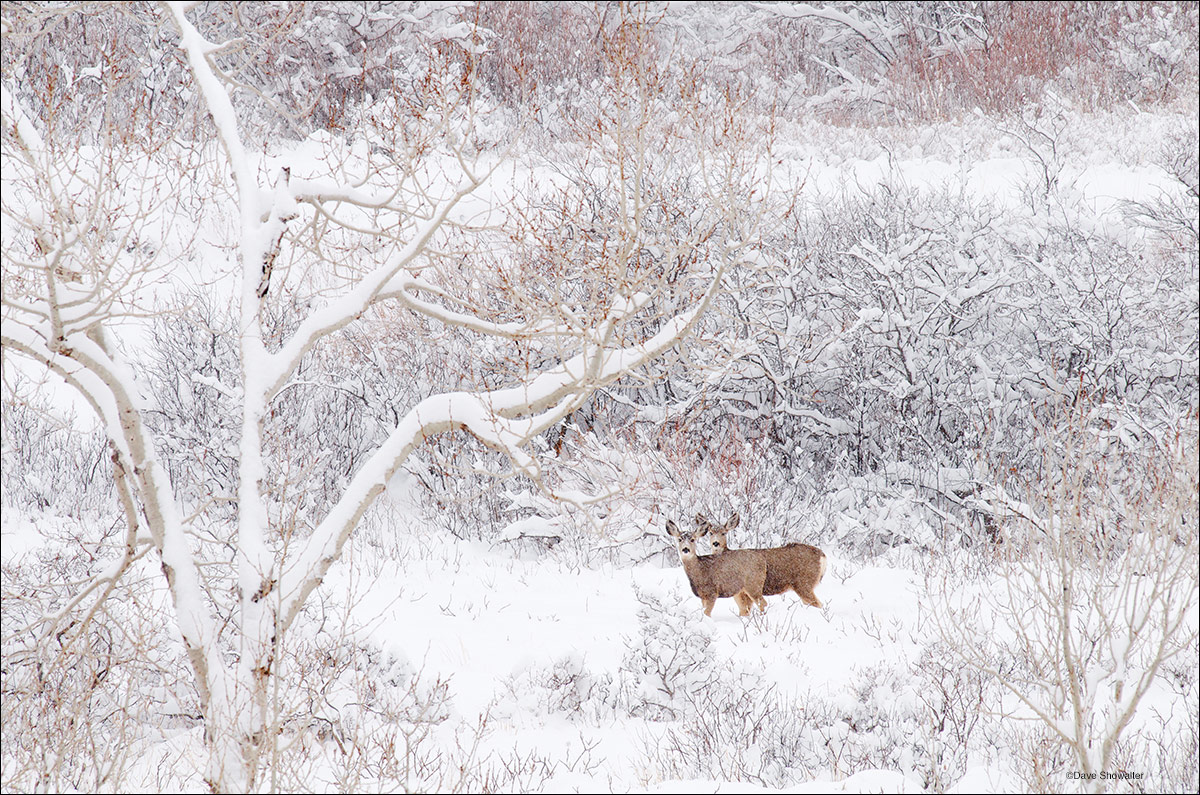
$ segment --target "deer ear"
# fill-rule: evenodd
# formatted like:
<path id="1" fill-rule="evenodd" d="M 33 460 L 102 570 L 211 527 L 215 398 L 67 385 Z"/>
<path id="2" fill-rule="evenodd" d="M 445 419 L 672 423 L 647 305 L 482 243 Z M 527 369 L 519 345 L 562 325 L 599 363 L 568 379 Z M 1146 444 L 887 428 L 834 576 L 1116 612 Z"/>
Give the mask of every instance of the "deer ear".
<path id="1" fill-rule="evenodd" d="M 678 538 L 682 535 L 678 528 L 675 524 L 671 519 L 666 519 L 666 529 L 669 535 L 673 537 Z"/>
<path id="2" fill-rule="evenodd" d="M 739 523 L 740 519 L 739 515 L 735 512 L 730 519 L 726 524 L 726 529 L 731 530 L 737 527 Z"/>

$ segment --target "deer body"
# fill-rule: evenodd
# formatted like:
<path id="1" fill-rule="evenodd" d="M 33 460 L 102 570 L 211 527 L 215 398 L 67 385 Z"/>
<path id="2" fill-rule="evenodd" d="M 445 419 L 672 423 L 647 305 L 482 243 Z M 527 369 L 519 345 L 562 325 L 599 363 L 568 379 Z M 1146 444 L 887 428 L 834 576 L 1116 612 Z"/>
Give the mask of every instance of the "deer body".
<path id="1" fill-rule="evenodd" d="M 734 598 L 739 608 L 739 614 L 745 616 L 749 614 L 751 605 L 756 602 L 761 606 L 765 603 L 762 596 L 767 573 L 765 558 L 750 556 L 711 556 L 701 557 L 697 555 L 695 534 L 681 532 L 672 520 L 667 520 L 667 531 L 676 540 L 681 560 L 693 593 L 701 599 L 706 617 L 710 616 L 717 598 Z"/>
<path id="2" fill-rule="evenodd" d="M 762 595 L 777 595 L 792 589 L 805 604 L 819 608 L 823 606 L 815 594 L 814 588 L 822 579 L 827 567 L 827 556 L 818 548 L 804 543 L 792 543 L 781 547 L 762 549 L 729 549 L 726 541 L 727 533 L 738 525 L 739 518 L 736 514 L 723 526 L 715 526 L 699 513 L 695 520 L 700 530 L 698 535 L 709 535 L 712 547 L 711 558 L 723 559 L 732 555 L 733 559 L 762 560 L 766 573 L 762 591 Z M 757 601 L 761 609 L 765 610 L 765 600 L 760 597 Z"/>

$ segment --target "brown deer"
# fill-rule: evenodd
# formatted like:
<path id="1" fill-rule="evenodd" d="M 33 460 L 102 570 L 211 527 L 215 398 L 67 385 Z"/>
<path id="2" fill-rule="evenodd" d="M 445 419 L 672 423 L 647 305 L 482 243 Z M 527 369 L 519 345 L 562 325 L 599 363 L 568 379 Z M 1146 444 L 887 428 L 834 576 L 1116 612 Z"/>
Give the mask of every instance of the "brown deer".
<path id="1" fill-rule="evenodd" d="M 804 543 L 792 543 L 781 547 L 762 549 L 729 549 L 727 545 L 727 533 L 739 525 L 739 516 L 735 513 L 726 524 L 719 526 L 714 524 L 701 514 L 697 514 L 695 519 L 697 527 L 696 538 L 708 535 L 711 545 L 710 557 L 720 560 L 733 556 L 735 562 L 742 559 L 765 561 L 766 571 L 762 595 L 778 595 L 792 589 L 805 604 L 819 608 L 823 606 L 813 590 L 823 577 L 827 567 L 827 556 L 818 548 Z M 756 600 L 762 610 L 766 609 L 765 598 Z"/>
<path id="2" fill-rule="evenodd" d="M 764 605 L 766 601 L 762 597 L 764 583 L 767 575 L 766 561 L 764 557 L 744 556 L 698 556 L 696 549 L 696 534 L 680 530 L 669 518 L 666 523 L 667 533 L 676 540 L 679 554 L 693 593 L 702 599 L 705 616 L 710 616 L 717 598 L 734 598 L 741 616 L 749 615 L 752 604 Z"/>

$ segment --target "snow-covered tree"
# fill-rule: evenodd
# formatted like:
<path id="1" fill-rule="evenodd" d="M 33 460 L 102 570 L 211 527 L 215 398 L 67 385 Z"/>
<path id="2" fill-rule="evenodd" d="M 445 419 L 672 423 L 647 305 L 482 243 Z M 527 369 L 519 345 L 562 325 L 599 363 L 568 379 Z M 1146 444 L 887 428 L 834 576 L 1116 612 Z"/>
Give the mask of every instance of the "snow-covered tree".
<path id="1" fill-rule="evenodd" d="M 79 585 L 67 606 L 35 624 L 35 638 L 82 630 L 68 619 L 102 601 L 149 547 L 159 561 L 193 678 L 210 756 L 206 779 L 214 789 L 244 791 L 260 786 L 274 736 L 272 693 L 283 639 L 390 478 L 432 437 L 461 431 L 501 454 L 508 473 L 539 479 L 543 465 L 533 441 L 577 410 L 593 393 L 657 358 L 687 337 L 721 288 L 725 273 L 753 250 L 761 215 L 752 202 L 753 163 L 720 114 L 718 97 L 684 94 L 684 114 L 661 114 L 667 83 L 652 65 L 649 25 L 624 12 L 603 30 L 607 93 L 579 146 L 588 188 L 552 173 L 528 172 L 537 189 L 525 197 L 489 186 L 495 172 L 527 168 L 482 135 L 475 63 L 484 38 L 461 20 L 404 13 L 393 24 L 423 25 L 406 66 L 364 98 L 352 135 L 313 134 L 300 146 L 254 142 L 246 114 L 246 39 L 213 40 L 225 28 L 182 4 L 168 4 L 151 16 L 187 63 L 176 89 L 195 104 L 196 126 L 177 135 L 148 120 L 132 129 L 129 114 L 102 114 L 100 127 L 55 125 L 54 109 L 4 83 L 3 349 L 56 374 L 90 405 L 110 443 L 116 493 L 128 523 L 123 552 L 100 576 Z M 280 520 L 282 472 L 328 463 L 319 451 L 296 442 L 312 430 L 303 417 L 284 417 L 289 392 L 311 385 L 306 368 L 317 357 L 334 357 L 343 334 L 384 327 L 384 319 L 436 330 L 444 338 L 469 339 L 483 375 L 448 393 L 417 389 L 409 405 L 387 407 L 395 418 L 354 462 L 326 504 L 314 505 L 299 531 Z M 148 329 L 147 316 L 173 317 L 171 305 L 197 302 L 182 285 L 200 281 L 229 304 L 228 331 L 209 326 L 213 353 L 231 366 L 187 368 L 172 352 L 189 348 Z M 227 413 L 213 435 L 178 438 L 145 388 L 144 361 L 177 362 L 176 409 Z M 705 171 L 696 175 L 703 187 L 686 206 L 655 168 L 686 148 Z M 209 468 L 166 465 L 180 444 L 194 457 L 229 461 L 227 494 Z M 201 524 L 228 554 L 210 555 L 197 530 Z M 110 76 L 96 66 L 100 102 Z M 304 451 L 317 460 L 283 460 Z"/>
<path id="2" fill-rule="evenodd" d="M 1037 725 L 1069 754 L 1089 791 L 1104 792 L 1114 768 L 1120 764 L 1121 740 L 1149 708 L 1147 696 L 1164 670 L 1196 653 L 1200 580 L 1196 563 L 1199 546 L 1196 523 L 1200 490 L 1194 419 L 1189 417 L 1177 431 L 1137 447 L 1090 428 L 1110 415 L 1107 407 L 1083 400 L 1057 414 L 1058 422 L 1044 432 L 1043 469 L 1023 500 L 996 486 L 986 496 L 995 515 L 1002 518 L 1002 587 L 995 592 L 971 598 L 936 613 L 939 632 L 959 660 L 997 680 L 1013 698 L 1001 710 L 1005 716 Z"/>

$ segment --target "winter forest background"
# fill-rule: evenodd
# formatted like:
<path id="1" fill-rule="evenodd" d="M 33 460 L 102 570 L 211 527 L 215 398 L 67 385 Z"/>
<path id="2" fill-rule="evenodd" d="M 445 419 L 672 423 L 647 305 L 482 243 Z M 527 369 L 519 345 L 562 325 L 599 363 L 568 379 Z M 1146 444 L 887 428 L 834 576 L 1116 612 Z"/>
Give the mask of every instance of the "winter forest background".
<path id="1" fill-rule="evenodd" d="M 2 8 L 3 390 L 3 786 L 4 790 L 935 791 L 1197 791 L 1198 727 L 1198 11 L 1196 3 L 837 2 L 820 4 L 348 3 L 4 4 Z M 663 524 L 692 528 L 694 516 L 741 517 L 731 547 L 811 542 L 830 556 L 817 610 L 786 593 L 746 619 L 726 599 L 705 619 Z"/>

